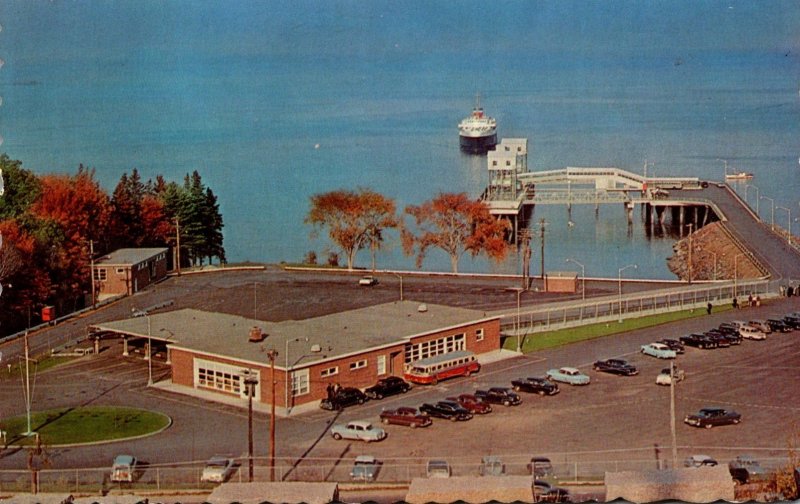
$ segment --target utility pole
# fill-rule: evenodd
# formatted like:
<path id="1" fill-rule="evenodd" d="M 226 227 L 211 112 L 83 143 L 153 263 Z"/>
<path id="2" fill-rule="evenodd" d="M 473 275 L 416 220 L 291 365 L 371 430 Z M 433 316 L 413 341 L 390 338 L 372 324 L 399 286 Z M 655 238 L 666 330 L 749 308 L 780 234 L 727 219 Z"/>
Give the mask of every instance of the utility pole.
<path id="1" fill-rule="evenodd" d="M 271 366 L 271 375 L 270 379 L 271 383 L 271 404 L 270 427 L 270 454 L 269 458 L 270 474 L 270 481 L 275 481 L 275 403 L 276 395 L 275 390 L 276 386 L 275 377 L 275 360 L 278 355 L 277 350 L 271 350 L 267 352 L 267 358 L 269 359 Z"/>
<path id="2" fill-rule="evenodd" d="M 92 301 L 92 308 L 95 309 L 96 307 L 96 289 L 95 285 L 94 264 L 94 259 L 93 240 L 90 240 L 90 263 L 91 273 L 90 271 L 91 279 L 91 285 L 92 293 L 91 297 Z"/>
<path id="3" fill-rule="evenodd" d="M 670 426 L 671 432 L 673 468 L 674 469 L 678 467 L 678 459 L 677 451 L 676 430 L 675 407 L 675 389 L 676 375 L 674 361 L 670 361 Z"/>
<path id="4" fill-rule="evenodd" d="M 688 283 L 691 284 L 692 282 L 693 271 L 692 256 L 692 235 L 694 223 L 688 223 L 689 232 L 687 237 L 688 239 Z"/>
<path id="5" fill-rule="evenodd" d="M 175 217 L 176 231 L 176 264 L 177 274 L 179 275 L 181 274 L 181 270 L 180 249 L 181 251 L 180 242 L 180 231 L 179 218 Z"/>
<path id="6" fill-rule="evenodd" d="M 545 269 L 544 263 L 545 257 L 544 259 L 545 243 L 545 225 L 546 223 L 544 218 L 541 218 L 539 222 L 540 224 L 541 251 L 541 279 L 544 283 Z"/>
<path id="7" fill-rule="evenodd" d="M 248 450 L 249 472 L 249 482 L 253 482 L 254 473 L 253 460 L 253 396 L 255 393 L 255 387 L 258 383 L 258 380 L 253 373 L 248 370 L 245 376 L 244 382 L 247 388 L 248 400 Z"/>
<path id="8" fill-rule="evenodd" d="M 530 245 L 531 237 L 529 229 L 525 228 L 520 233 L 520 237 L 522 242 L 523 250 L 522 275 L 522 288 L 528 291 L 530 283 L 529 279 L 530 275 L 530 266 L 531 254 L 532 256 Z"/>

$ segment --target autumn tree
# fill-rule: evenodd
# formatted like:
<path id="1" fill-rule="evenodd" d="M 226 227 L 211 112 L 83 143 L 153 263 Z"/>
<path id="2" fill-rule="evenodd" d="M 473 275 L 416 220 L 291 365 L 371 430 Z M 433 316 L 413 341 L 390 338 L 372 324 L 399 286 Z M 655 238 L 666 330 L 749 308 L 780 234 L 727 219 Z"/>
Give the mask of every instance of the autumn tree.
<path id="1" fill-rule="evenodd" d="M 306 223 L 312 225 L 315 233 L 327 227 L 329 239 L 339 247 L 346 256 L 348 269 L 353 270 L 355 257 L 359 250 L 369 247 L 372 254 L 373 270 L 375 266 L 375 253 L 382 246 L 385 230 L 396 228 L 400 225 L 394 200 L 366 188 L 360 188 L 355 191 L 339 190 L 313 195 L 311 199 L 310 210 L 305 219 Z"/>
<path id="2" fill-rule="evenodd" d="M 492 260 L 503 260 L 508 249 L 506 238 L 508 227 L 507 221 L 497 220 L 490 214 L 488 206 L 483 202 L 471 200 L 465 193 L 440 193 L 437 197 L 418 206 L 409 205 L 404 212 L 414 218 L 417 231 L 416 235 L 409 228 L 404 228 L 402 235 L 403 248 L 407 255 L 416 254 L 417 268 L 421 267 L 427 252 L 432 247 L 441 249 L 449 255 L 453 272 L 457 274 L 460 257 L 467 251 L 474 257 L 484 252 Z"/>

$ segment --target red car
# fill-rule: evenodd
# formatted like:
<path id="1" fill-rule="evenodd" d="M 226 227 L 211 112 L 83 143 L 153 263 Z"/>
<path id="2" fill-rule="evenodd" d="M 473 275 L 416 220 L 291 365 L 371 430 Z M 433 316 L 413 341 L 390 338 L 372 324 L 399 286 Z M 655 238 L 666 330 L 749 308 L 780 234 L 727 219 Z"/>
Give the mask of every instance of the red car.
<path id="1" fill-rule="evenodd" d="M 481 400 L 472 394 L 462 394 L 458 396 L 446 398 L 446 399 L 457 403 L 474 414 L 486 414 L 492 411 L 491 405 Z"/>
<path id="2" fill-rule="evenodd" d="M 430 417 L 419 413 L 415 408 L 409 407 L 398 407 L 400 408 L 384 410 L 380 413 L 381 422 L 385 424 L 392 424 L 405 425 L 412 428 L 421 427 L 425 427 L 431 425 L 432 421 Z"/>

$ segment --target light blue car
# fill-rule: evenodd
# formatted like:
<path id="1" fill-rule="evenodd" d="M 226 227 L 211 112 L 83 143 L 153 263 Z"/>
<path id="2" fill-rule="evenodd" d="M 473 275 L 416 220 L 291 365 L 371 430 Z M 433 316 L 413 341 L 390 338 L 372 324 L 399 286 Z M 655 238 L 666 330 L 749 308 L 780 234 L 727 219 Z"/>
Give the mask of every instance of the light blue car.
<path id="1" fill-rule="evenodd" d="M 590 377 L 580 372 L 577 368 L 571 367 L 561 367 L 563 368 L 549 370 L 546 374 L 547 378 L 553 381 L 557 381 L 567 383 L 571 385 L 588 385 L 590 382 Z"/>
<path id="2" fill-rule="evenodd" d="M 652 343 L 641 346 L 641 351 L 643 354 L 652 356 L 657 358 L 664 359 L 674 359 L 677 355 L 676 351 L 671 349 L 664 344 L 658 343 Z"/>

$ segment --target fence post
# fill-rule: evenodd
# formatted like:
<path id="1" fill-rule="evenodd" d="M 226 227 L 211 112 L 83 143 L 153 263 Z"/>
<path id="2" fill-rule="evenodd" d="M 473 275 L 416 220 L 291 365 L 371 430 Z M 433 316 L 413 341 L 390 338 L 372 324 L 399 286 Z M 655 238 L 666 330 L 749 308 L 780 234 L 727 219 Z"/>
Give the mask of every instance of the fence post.
<path id="1" fill-rule="evenodd" d="M 77 468 L 75 471 L 75 491 L 77 494 L 79 487 L 79 473 Z"/>
<path id="2" fill-rule="evenodd" d="M 160 468 L 156 468 L 156 482 L 157 490 L 160 490 Z"/>

